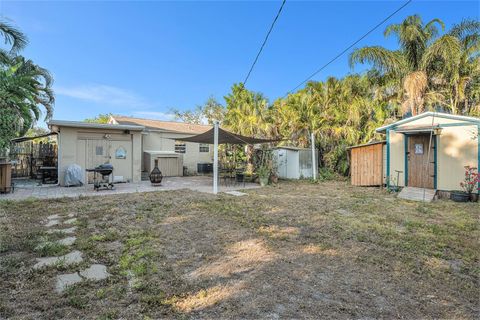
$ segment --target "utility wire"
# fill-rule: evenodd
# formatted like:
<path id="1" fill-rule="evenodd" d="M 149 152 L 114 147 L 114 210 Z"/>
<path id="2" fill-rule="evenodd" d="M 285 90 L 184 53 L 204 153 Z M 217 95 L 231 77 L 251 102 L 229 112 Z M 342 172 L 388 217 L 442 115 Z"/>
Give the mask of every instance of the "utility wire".
<path id="1" fill-rule="evenodd" d="M 396 14 L 413 1 L 414 0 L 409 0 L 401 6 L 371 29 L 366 33 L 345 49 L 338 54 L 332 59 L 301 82 L 294 88 L 286 93 L 282 98 L 284 98 L 289 94 L 293 92 L 328 66 L 336 60 L 343 55 L 349 50 L 369 35 Z"/>
<path id="2" fill-rule="evenodd" d="M 260 48 L 258 53 L 255 58 L 249 71 L 243 82 L 244 86 L 246 84 L 257 61 L 269 37 L 269 36 L 273 29 L 275 24 L 279 17 L 286 2 L 286 0 L 283 0 L 283 1 L 277 13 L 263 42 Z"/>

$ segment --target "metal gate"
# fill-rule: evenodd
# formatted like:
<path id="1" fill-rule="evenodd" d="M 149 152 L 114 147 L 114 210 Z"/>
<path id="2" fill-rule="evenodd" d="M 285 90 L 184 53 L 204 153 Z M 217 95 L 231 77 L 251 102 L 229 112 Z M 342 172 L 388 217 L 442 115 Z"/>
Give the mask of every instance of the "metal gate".
<path id="1" fill-rule="evenodd" d="M 38 143 L 30 140 L 31 141 L 16 142 L 12 144 L 9 156 L 12 164 L 12 178 L 38 178 L 39 174 L 39 168 L 43 166 L 46 167 L 57 167 L 57 144 L 48 142 L 44 143 L 42 142 Z"/>

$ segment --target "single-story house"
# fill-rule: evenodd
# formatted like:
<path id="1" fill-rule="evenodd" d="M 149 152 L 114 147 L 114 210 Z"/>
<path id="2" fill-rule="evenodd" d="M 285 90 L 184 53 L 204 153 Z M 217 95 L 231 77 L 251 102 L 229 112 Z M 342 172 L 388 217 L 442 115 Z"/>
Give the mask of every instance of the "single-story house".
<path id="1" fill-rule="evenodd" d="M 421 187 L 443 191 L 461 190 L 460 183 L 464 178 L 465 171 L 464 166 L 469 166 L 479 168 L 480 164 L 480 142 L 479 138 L 480 126 L 480 118 L 462 116 L 436 112 L 426 112 L 419 115 L 404 119 L 391 124 L 380 127 L 375 131 L 386 134 L 386 156 L 385 167 L 387 184 L 393 184 L 403 187 Z"/>
<path id="2" fill-rule="evenodd" d="M 166 175 L 174 176 L 183 175 L 184 167 L 192 174 L 196 173 L 198 163 L 211 163 L 213 158 L 213 149 L 210 145 L 177 141 L 174 139 L 193 136 L 209 130 L 211 126 L 135 118 L 119 116 L 113 116 L 107 124 L 90 123 L 78 121 L 51 120 L 48 124 L 51 131 L 58 133 L 58 176 L 60 185 L 64 184 L 65 169 L 72 164 L 78 164 L 83 169 L 92 168 L 107 162 L 111 163 L 114 168 L 113 176 L 114 181 L 137 182 L 142 179 L 142 172 L 146 177 L 153 168 L 154 159 L 159 159 L 160 168 Z M 92 183 L 92 174 L 85 173 L 84 183 Z"/>
<path id="3" fill-rule="evenodd" d="M 117 125 L 135 125 L 144 127 L 142 134 L 142 171 L 149 172 L 153 169 L 153 159 L 162 156 L 167 157 L 170 155 L 182 155 L 183 159 L 183 166 L 185 166 L 190 174 L 197 174 L 197 164 L 202 163 L 211 163 L 213 160 L 213 148 L 208 144 L 202 144 L 190 142 L 178 141 L 174 138 L 183 138 L 197 135 L 210 130 L 212 126 L 169 121 L 163 121 L 121 116 L 111 116 L 109 123 Z"/>

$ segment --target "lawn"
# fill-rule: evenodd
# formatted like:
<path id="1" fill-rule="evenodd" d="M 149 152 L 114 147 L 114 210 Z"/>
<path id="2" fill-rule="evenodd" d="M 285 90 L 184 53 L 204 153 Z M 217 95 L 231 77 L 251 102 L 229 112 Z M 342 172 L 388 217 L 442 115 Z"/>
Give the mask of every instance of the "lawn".
<path id="1" fill-rule="evenodd" d="M 438 201 L 426 205 L 400 200 L 380 189 L 351 187 L 345 182 L 332 181 L 315 184 L 308 182 L 282 182 L 278 185 L 247 191 L 249 197 L 217 196 L 189 191 L 171 191 L 74 199 L 30 200 L 19 202 L 0 202 L 0 318 L 90 318 L 94 319 L 203 318 L 341 318 L 474 319 L 479 313 L 479 253 L 479 205 Z M 46 233 L 46 216 L 77 214 L 77 240 L 71 247 L 51 246 L 38 251 L 37 244 L 60 236 Z M 93 263 L 105 264 L 111 276 L 99 282 L 85 281 L 70 287 L 62 294 L 54 293 L 55 275 L 82 270 Z M 63 254 L 72 250 L 81 250 L 85 261 L 73 266 L 59 265 L 42 270 L 31 270 L 36 257 Z"/>

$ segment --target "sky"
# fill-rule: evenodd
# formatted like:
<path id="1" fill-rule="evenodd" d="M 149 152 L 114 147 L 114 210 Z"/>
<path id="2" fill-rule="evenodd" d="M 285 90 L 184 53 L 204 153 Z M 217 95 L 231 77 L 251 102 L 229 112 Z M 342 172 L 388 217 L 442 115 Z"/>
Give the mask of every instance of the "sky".
<path id="1" fill-rule="evenodd" d="M 0 18 L 6 19 L 24 32 L 29 37 L 29 44 L 22 54 L 53 73 L 56 98 L 54 118 L 65 120 L 83 120 L 104 112 L 138 117 L 172 120 L 172 108 L 186 110 L 202 104 L 211 96 L 224 103 L 223 97 L 229 93 L 232 84 L 243 81 L 282 1 L 168 1 L 0 1 Z M 280 17 L 247 83 L 247 89 L 261 92 L 272 101 L 283 96 L 320 67 L 402 5 L 405 1 L 287 1 Z M 479 1 L 414 1 L 356 46 L 379 45 L 393 49 L 397 46 L 395 38 L 384 38 L 383 31 L 387 24 L 400 22 L 409 15 L 420 14 L 424 21 L 440 17 L 445 23 L 447 28 L 465 18 L 479 19 L 480 9 Z M 341 77 L 353 72 L 362 72 L 367 66 L 348 67 L 348 52 L 312 79 L 322 80 L 329 76 Z"/>

